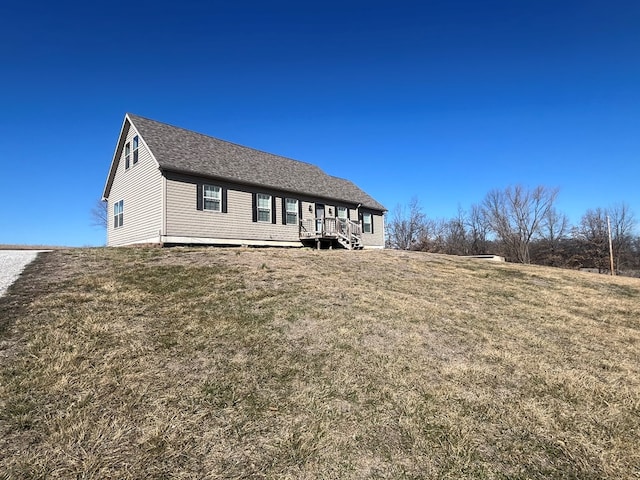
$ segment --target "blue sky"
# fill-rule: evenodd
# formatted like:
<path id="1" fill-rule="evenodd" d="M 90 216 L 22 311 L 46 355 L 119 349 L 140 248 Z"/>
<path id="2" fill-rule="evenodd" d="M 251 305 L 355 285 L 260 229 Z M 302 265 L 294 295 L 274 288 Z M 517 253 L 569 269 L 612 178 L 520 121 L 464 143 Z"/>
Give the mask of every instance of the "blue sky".
<path id="1" fill-rule="evenodd" d="M 101 194 L 125 112 L 130 112 L 273 153 L 316 164 L 328 173 L 352 180 L 391 210 L 417 196 L 429 217 L 451 217 L 481 200 L 489 190 L 515 184 L 560 187 L 557 206 L 576 223 L 587 208 L 605 207 L 623 201 L 640 217 L 640 2 L 577 0 L 322 1 L 122 1 L 70 2 L 6 2 L 0 8 L 0 242 L 80 246 L 105 244 L 104 232 L 91 226 L 90 210 Z"/>

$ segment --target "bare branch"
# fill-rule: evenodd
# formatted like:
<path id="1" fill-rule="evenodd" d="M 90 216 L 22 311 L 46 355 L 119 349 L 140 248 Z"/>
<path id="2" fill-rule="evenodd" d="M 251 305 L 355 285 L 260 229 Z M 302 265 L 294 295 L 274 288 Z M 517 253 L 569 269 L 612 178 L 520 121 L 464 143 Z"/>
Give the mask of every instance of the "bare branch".
<path id="1" fill-rule="evenodd" d="M 552 189 L 542 186 L 530 190 L 520 185 L 508 187 L 504 190 L 494 190 L 488 193 L 483 203 L 484 213 L 490 229 L 494 232 L 506 249 L 507 255 L 522 263 L 530 263 L 530 256 L 529 247 L 533 239 L 540 234 L 541 224 L 556 200 L 558 189 Z"/>
<path id="2" fill-rule="evenodd" d="M 91 218 L 91 225 L 95 227 L 104 228 L 106 231 L 108 224 L 108 202 L 98 199 L 95 203 L 90 212 Z"/>

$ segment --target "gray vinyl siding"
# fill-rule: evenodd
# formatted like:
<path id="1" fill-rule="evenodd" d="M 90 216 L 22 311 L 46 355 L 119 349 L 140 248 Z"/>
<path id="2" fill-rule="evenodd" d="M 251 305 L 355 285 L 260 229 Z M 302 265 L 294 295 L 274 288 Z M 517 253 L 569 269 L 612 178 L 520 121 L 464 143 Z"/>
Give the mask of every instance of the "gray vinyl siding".
<path id="1" fill-rule="evenodd" d="M 373 229 L 373 233 L 362 233 L 362 242 L 364 246 L 374 246 L 379 247 L 384 246 L 384 222 L 383 215 L 378 213 L 370 212 L 372 215 Z"/>
<path id="2" fill-rule="evenodd" d="M 297 198 L 293 195 L 289 195 L 267 189 L 249 189 L 236 185 L 214 180 L 205 180 L 178 174 L 167 173 L 166 190 L 166 235 L 170 237 L 193 237 L 219 239 L 244 240 L 299 241 L 299 227 L 295 225 L 282 225 L 282 203 L 284 197 Z M 197 209 L 198 183 L 220 186 L 227 189 L 227 213 L 209 211 Z M 275 207 L 276 223 L 253 222 L 253 205 L 252 198 L 254 193 L 264 193 L 275 197 Z"/>
<path id="3" fill-rule="evenodd" d="M 140 136 L 138 162 L 133 166 L 133 147 L 132 149 L 130 167 L 125 170 L 125 150 L 123 146 L 118 162 L 114 179 L 109 193 L 108 204 L 108 213 L 109 219 L 107 233 L 107 245 L 112 246 L 124 245 L 154 239 L 158 242 L 162 225 L 162 176 L 157 164 L 145 147 L 143 140 Z M 113 214 L 114 204 L 123 199 L 124 212 L 123 219 L 124 223 L 122 227 L 114 228 Z M 125 142 L 132 142 L 133 138 L 137 133 L 134 128 L 130 127 L 127 132 L 122 133 L 127 136 Z"/>
<path id="4" fill-rule="evenodd" d="M 301 204 L 301 220 L 314 219 L 316 202 L 325 205 L 325 217 L 335 217 L 337 213 L 337 206 L 342 204 L 321 199 L 317 200 L 295 194 L 256 187 L 248 187 L 213 179 L 208 179 L 166 171 L 166 237 L 182 237 L 207 238 L 219 240 L 229 239 L 231 244 L 243 240 L 262 241 L 299 241 L 299 225 L 283 225 L 282 206 L 285 198 L 296 198 Z M 227 191 L 226 213 L 198 209 L 198 184 L 220 186 Z M 275 209 L 276 223 L 253 222 L 253 196 L 256 192 L 275 196 Z M 384 236 L 382 215 L 371 211 L 374 224 L 374 234 L 363 234 L 363 242 L 365 246 L 384 246 Z M 349 216 L 354 221 L 358 220 L 357 210 L 349 207 Z"/>
<path id="5" fill-rule="evenodd" d="M 325 217 L 328 218 L 335 218 L 336 216 L 336 209 L 334 204 L 328 202 L 328 203 L 323 204 L 325 205 Z"/>
<path id="6" fill-rule="evenodd" d="M 302 200 L 302 219 L 300 220 L 311 220 L 315 219 L 315 202 L 310 201 L 306 200 Z"/>

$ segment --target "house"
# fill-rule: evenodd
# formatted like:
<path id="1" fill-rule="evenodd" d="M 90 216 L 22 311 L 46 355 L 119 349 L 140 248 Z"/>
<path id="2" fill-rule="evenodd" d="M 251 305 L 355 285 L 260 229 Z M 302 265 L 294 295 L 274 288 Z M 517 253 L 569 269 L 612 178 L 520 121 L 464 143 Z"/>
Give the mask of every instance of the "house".
<path id="1" fill-rule="evenodd" d="M 126 113 L 103 193 L 103 200 L 108 202 L 109 219 L 107 233 L 107 245 L 112 246 L 139 244 L 177 245 L 182 244 L 278 246 L 326 245 L 341 246 L 349 249 L 370 248 L 384 248 L 384 207 L 350 181 L 328 175 L 317 166 L 264 152 L 131 114 Z"/>

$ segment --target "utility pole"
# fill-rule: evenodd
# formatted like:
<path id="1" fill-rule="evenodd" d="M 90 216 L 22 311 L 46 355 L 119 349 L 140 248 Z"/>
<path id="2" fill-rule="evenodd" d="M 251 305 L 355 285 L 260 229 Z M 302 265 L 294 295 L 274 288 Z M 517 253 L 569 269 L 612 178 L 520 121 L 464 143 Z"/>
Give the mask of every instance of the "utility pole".
<path id="1" fill-rule="evenodd" d="M 609 245 L 610 263 L 610 271 L 612 276 L 615 276 L 614 261 L 612 244 L 611 229 L 610 222 L 610 218 L 607 214 L 608 236 Z"/>

